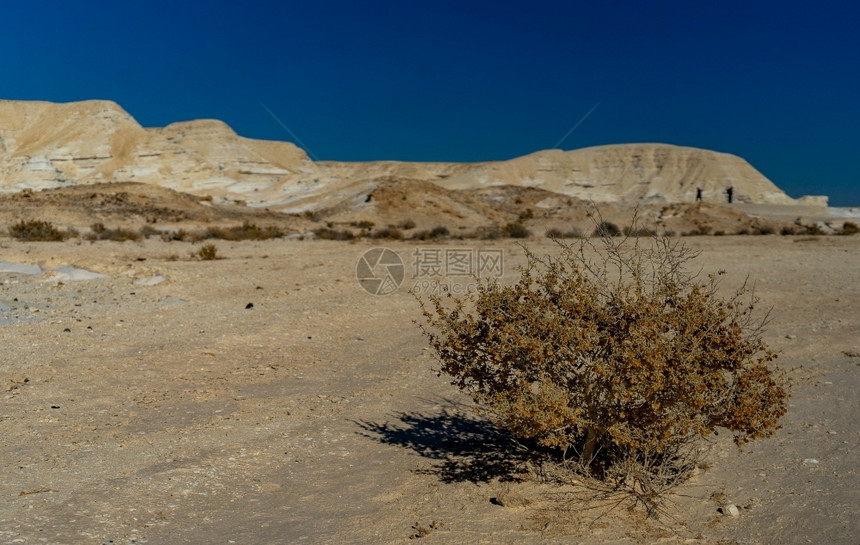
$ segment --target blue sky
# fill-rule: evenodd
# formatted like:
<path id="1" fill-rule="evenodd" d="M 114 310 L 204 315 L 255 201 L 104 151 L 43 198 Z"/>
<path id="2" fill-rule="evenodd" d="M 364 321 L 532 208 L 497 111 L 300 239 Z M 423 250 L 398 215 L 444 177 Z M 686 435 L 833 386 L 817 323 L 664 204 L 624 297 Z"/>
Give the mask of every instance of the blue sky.
<path id="1" fill-rule="evenodd" d="M 829 194 L 833 205 L 860 205 L 860 32 L 860 5 L 853 2 L 644 2 L 506 1 L 292 2 L 183 2 L 47 1 L 3 2 L 0 29 L 0 98 L 64 101 L 98 98 L 115 100 L 146 127 L 199 118 L 221 118 L 243 136 L 295 141 L 261 104 L 276 114 L 316 158 L 339 160 L 477 161 L 506 159 L 553 147 L 596 103 L 600 105 L 558 147 L 569 149 L 612 143 L 661 142 L 707 148 L 741 155 L 791 195 Z"/>

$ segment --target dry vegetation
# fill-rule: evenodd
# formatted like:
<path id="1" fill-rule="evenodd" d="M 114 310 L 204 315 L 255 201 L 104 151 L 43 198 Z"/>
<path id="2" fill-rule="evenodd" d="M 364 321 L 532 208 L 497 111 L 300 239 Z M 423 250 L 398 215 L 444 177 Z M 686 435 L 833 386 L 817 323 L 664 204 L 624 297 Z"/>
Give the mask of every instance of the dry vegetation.
<path id="1" fill-rule="evenodd" d="M 659 509 L 665 492 L 685 480 L 696 465 L 697 440 L 722 427 L 733 431 L 737 445 L 773 434 L 786 410 L 786 389 L 767 364 L 776 357 L 761 340 L 762 321 L 754 318 L 755 297 L 745 285 L 726 300 L 718 295 L 718 274 L 702 280 L 687 270 L 697 254 L 666 238 L 612 237 L 621 232 L 600 222 L 596 242 L 585 239 L 573 245 L 558 241 L 558 255 L 541 257 L 527 251 L 527 264 L 518 283 L 505 287 L 494 281 L 483 282 L 474 296 L 431 296 L 421 302 L 428 326 L 422 328 L 442 362 L 441 369 L 484 410 L 494 423 L 574 472 L 596 480 L 598 490 L 624 492 L 654 515 Z"/>

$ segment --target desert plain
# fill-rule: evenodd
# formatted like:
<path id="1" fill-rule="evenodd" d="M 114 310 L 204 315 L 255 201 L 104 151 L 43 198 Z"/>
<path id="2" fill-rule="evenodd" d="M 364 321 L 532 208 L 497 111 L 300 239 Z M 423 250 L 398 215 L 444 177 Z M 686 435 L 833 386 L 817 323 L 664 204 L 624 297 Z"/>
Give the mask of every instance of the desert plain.
<path id="1" fill-rule="evenodd" d="M 776 436 L 753 442 L 740 453 L 725 433 L 712 438 L 707 468 L 667 497 L 667 515 L 653 521 L 637 511 L 613 510 L 580 501 L 574 489 L 541 481 L 510 449 L 505 437 L 474 413 L 467 398 L 434 371 L 439 365 L 414 322 L 421 317 L 410 288 L 417 284 L 413 269 L 416 249 L 492 249 L 504 252 L 503 282 L 516 280 L 525 245 L 540 254 L 554 251 L 551 240 L 535 236 L 525 240 L 384 241 L 364 239 L 354 243 L 318 240 L 215 241 L 221 259 L 206 262 L 191 256 L 201 244 L 152 238 L 139 241 L 0 242 L 3 263 L 38 265 L 42 273 L 0 272 L 2 357 L 0 361 L 0 461 L 0 543 L 453 543 L 857 543 L 860 539 L 858 469 L 860 358 L 860 236 L 786 236 L 685 237 L 685 243 L 700 250 L 702 271 L 726 270 L 725 287 L 754 280 L 762 309 L 773 308 L 765 337 L 793 381 L 789 409 Z M 395 250 L 405 264 L 405 281 L 394 294 L 369 295 L 356 281 L 356 265 L 365 250 L 381 246 Z M 738 517 L 719 512 L 727 502 L 738 506 Z M 88 278 L 62 266 L 77 267 L 103 276 Z"/>

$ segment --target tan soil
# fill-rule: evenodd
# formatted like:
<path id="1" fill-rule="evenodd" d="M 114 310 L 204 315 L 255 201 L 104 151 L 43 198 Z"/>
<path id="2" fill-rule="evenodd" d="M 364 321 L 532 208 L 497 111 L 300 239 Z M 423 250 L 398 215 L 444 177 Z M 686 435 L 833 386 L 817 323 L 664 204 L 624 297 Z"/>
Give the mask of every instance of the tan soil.
<path id="1" fill-rule="evenodd" d="M 564 494 L 574 492 L 528 478 L 506 483 L 515 474 L 500 439 L 470 411 L 467 399 L 433 371 L 436 364 L 413 320 L 420 316 L 410 294 L 414 242 L 386 242 L 406 263 L 406 281 L 398 292 L 384 297 L 364 293 L 354 278 L 360 254 L 379 243 L 367 240 L 354 244 L 320 241 L 214 242 L 225 259 L 205 262 L 186 257 L 200 246 L 177 242 L 22 243 L 0 238 L 0 262 L 37 263 L 47 270 L 68 264 L 108 275 L 98 280 L 58 283 L 40 277 L 0 274 L 0 335 L 4 352 L 0 362 L 0 543 L 406 543 L 417 537 L 432 543 L 858 543 L 858 388 L 860 384 L 860 237 L 692 237 L 687 243 L 702 249 L 704 271 L 727 269 L 727 287 L 754 278 L 764 306 L 774 306 L 766 337 L 795 382 L 789 412 L 777 436 L 753 443 L 740 455 L 724 433 L 715 438 L 707 469 L 672 495 L 663 521 L 645 521 L 638 513 L 592 509 Z M 514 279 L 524 251 L 510 240 L 424 243 L 421 248 L 503 248 L 506 281 Z M 723 501 L 740 506 L 739 517 L 726 517 L 716 510 Z M 170 281 L 154 286 L 134 285 L 134 279 L 163 275 Z M 551 251 L 550 241 L 534 238 L 528 245 L 539 251 Z"/>

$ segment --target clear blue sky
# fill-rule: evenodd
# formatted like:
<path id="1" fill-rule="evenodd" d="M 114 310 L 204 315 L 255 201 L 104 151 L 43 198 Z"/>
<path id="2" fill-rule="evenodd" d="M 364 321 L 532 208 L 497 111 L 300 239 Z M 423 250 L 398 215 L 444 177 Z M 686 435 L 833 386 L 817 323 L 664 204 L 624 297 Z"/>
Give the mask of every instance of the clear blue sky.
<path id="1" fill-rule="evenodd" d="M 860 8 L 856 2 L 743 1 L 711 2 L 530 1 L 526 2 L 413 1 L 187 2 L 33 1 L 3 3 L 0 15 L 0 98 L 67 101 L 97 98 L 115 100 L 146 127 L 199 118 L 221 118 L 245 137 L 294 140 L 260 105 L 264 102 L 319 159 L 368 160 L 476 161 L 511 158 L 554 146 L 595 103 L 600 105 L 559 147 L 570 149 L 610 143 L 661 142 L 707 148 L 741 155 L 791 195 L 829 194 L 833 205 L 860 205 Z"/>

